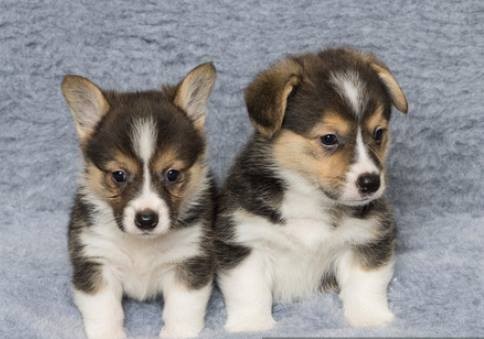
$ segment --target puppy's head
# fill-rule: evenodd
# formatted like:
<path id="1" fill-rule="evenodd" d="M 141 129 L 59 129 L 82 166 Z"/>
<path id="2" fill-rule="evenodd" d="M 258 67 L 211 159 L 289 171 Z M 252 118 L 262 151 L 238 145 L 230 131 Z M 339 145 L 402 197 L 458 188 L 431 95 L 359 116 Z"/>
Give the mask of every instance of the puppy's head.
<path id="1" fill-rule="evenodd" d="M 389 122 L 392 105 L 405 114 L 408 108 L 406 97 L 389 69 L 374 56 L 349 49 L 330 49 L 317 54 L 310 54 L 284 59 L 256 77 L 246 90 L 246 101 L 250 118 L 258 133 L 269 140 L 273 146 L 274 158 L 280 167 L 296 171 L 312 181 L 330 198 L 345 205 L 362 205 L 381 196 L 385 188 L 385 160 L 389 143 Z"/>
<path id="2" fill-rule="evenodd" d="M 118 227 L 124 232 L 143 235 L 155 235 L 165 233 L 207 184 L 207 170 L 205 162 L 205 141 L 203 129 L 208 98 L 217 75 L 212 64 L 203 64 L 194 69 L 175 87 L 165 87 L 160 91 L 125 93 L 104 91 L 87 79 L 79 76 L 69 75 L 64 78 L 62 85 L 62 92 L 73 115 L 86 165 L 82 187 L 97 204 L 111 209 Z"/>

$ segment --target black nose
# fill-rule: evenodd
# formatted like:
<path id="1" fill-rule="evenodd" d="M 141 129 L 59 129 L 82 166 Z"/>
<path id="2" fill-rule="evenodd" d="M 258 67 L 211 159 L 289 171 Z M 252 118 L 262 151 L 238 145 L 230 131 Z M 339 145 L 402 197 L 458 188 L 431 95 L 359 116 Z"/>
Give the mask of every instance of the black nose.
<path id="1" fill-rule="evenodd" d="M 155 228 L 158 222 L 158 216 L 154 211 L 150 210 L 143 210 L 145 211 L 138 212 L 135 217 L 135 223 L 138 228 L 142 230 L 151 230 Z"/>
<path id="2" fill-rule="evenodd" d="M 379 189 L 380 185 L 380 176 L 376 174 L 372 174 L 366 173 L 364 174 L 359 176 L 357 180 L 357 186 L 360 192 L 361 193 L 366 194 L 370 194 L 375 192 Z"/>

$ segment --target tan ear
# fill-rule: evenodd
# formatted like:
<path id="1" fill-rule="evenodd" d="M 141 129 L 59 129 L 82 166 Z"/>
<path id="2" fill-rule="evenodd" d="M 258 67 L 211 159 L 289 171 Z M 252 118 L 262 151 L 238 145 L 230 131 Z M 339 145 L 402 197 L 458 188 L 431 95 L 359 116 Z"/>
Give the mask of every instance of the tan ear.
<path id="1" fill-rule="evenodd" d="M 63 95 L 73 115 L 76 125 L 77 132 L 82 143 L 91 135 L 99 121 L 109 109 L 109 105 L 100 88 L 89 80 L 83 77 L 75 75 L 66 75 L 63 80 L 61 87 Z"/>
<path id="2" fill-rule="evenodd" d="M 370 62 L 370 65 L 377 74 L 387 89 L 390 96 L 393 104 L 400 112 L 404 113 L 408 113 L 408 104 L 407 99 L 403 91 L 398 83 L 396 79 L 391 72 L 386 66 L 381 63 L 374 62 Z"/>
<path id="3" fill-rule="evenodd" d="M 206 63 L 198 66 L 189 72 L 177 87 L 174 102 L 177 106 L 186 112 L 198 128 L 202 128 L 204 124 L 206 115 L 208 100 L 216 79 L 216 69 L 212 63 Z"/>
<path id="4" fill-rule="evenodd" d="M 285 59 L 258 75 L 245 91 L 245 99 L 250 120 L 256 129 L 265 137 L 270 138 L 281 128 L 287 104 L 287 98 L 294 88 L 300 83 L 302 74 L 302 67 L 296 61 L 289 59 Z"/>
<path id="5" fill-rule="evenodd" d="M 398 83 L 396 79 L 387 66 L 375 56 L 372 54 L 366 54 L 359 52 L 357 52 L 364 60 L 368 62 L 371 68 L 375 71 L 386 88 L 387 89 L 393 104 L 400 112 L 404 113 L 408 113 L 408 104 L 407 99 L 403 91 Z"/>

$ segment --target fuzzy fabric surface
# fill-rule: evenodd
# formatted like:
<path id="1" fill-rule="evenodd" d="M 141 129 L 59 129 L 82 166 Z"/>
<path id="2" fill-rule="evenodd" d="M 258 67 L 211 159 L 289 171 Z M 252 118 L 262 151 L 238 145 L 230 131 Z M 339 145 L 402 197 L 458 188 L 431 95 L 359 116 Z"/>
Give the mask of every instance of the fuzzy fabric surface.
<path id="1" fill-rule="evenodd" d="M 394 111 L 392 152 L 389 163 L 391 186 L 387 193 L 395 208 L 399 232 L 396 272 L 389 291 L 390 306 L 398 319 L 388 327 L 379 329 L 353 329 L 344 321 L 341 304 L 336 294 L 322 294 L 297 303 L 275 305 L 273 311 L 278 325 L 267 333 L 231 335 L 224 331 L 225 311 L 220 293 L 215 292 L 210 303 L 202 338 L 236 338 L 273 336 L 484 336 L 484 34 L 484 3 L 480 1 L 215 1 L 99 1 L 1 0 L 0 10 L 0 338 L 84 338 L 81 318 L 71 298 L 66 236 L 68 215 L 81 164 L 73 122 L 60 92 L 60 83 L 65 72 L 85 75 L 106 89 L 146 89 L 178 81 L 190 69 L 202 62 L 213 61 L 218 69 L 218 80 L 210 101 L 208 125 L 212 166 L 220 182 L 251 130 L 241 92 L 256 73 L 286 54 L 317 50 L 322 47 L 348 45 L 376 53 L 393 71 L 409 98 L 410 110 L 407 117 Z M 126 300 L 126 329 L 131 337 L 140 338 L 157 336 L 161 325 L 162 300 L 143 303 Z"/>

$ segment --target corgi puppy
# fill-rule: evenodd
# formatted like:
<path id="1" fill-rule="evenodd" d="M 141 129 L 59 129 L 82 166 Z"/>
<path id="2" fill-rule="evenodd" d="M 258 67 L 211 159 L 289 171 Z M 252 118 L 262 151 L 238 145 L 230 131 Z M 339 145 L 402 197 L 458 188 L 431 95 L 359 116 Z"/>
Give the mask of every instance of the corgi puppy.
<path id="1" fill-rule="evenodd" d="M 203 327 L 206 306 L 211 292 L 214 269 L 214 260 L 211 249 L 211 234 L 214 211 L 214 188 L 206 160 L 207 147 L 203 130 L 208 98 L 214 84 L 216 72 L 212 64 L 204 64 L 195 68 L 176 86 L 165 86 L 160 90 L 127 93 L 103 90 L 87 79 L 76 75 L 66 75 L 62 83 L 62 92 L 73 115 L 85 166 L 72 210 L 68 236 L 69 251 L 73 270 L 72 280 L 74 300 L 81 313 L 88 338 L 110 339 L 124 338 L 122 295 L 145 301 L 162 293 L 164 300 L 162 337 L 195 337 Z"/>
<path id="2" fill-rule="evenodd" d="M 395 229 L 391 211 L 383 197 L 386 185 L 385 160 L 390 140 L 389 125 L 392 105 L 402 112 L 407 112 L 407 99 L 389 69 L 374 56 L 349 49 L 329 49 L 319 53 L 288 57 L 258 75 L 246 90 L 245 97 L 250 119 L 255 127 L 255 133 L 238 157 L 230 171 L 221 195 L 216 225 L 216 249 L 218 283 L 223 293 L 227 310 L 226 330 L 231 331 L 258 331 L 270 329 L 275 324 L 270 310 L 273 302 L 288 302 L 309 296 L 322 289 L 337 288 L 343 303 L 345 318 L 352 326 L 378 326 L 390 322 L 394 317 L 387 304 L 387 287 L 393 274 Z"/>

